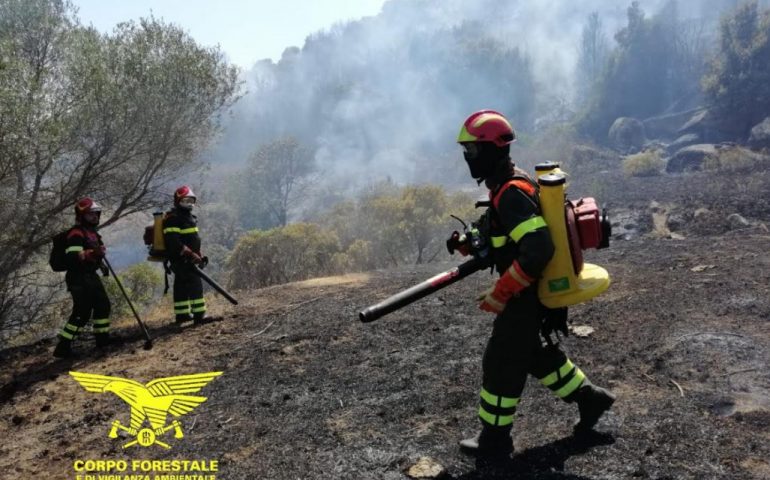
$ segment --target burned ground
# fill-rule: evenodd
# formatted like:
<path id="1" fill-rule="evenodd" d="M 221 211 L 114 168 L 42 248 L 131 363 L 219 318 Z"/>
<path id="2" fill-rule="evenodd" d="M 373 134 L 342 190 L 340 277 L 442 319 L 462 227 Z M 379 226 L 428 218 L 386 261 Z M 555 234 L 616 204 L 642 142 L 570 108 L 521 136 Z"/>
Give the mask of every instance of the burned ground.
<path id="1" fill-rule="evenodd" d="M 73 459 L 126 458 L 219 459 L 222 479 L 285 479 L 308 478 L 397 479 L 422 456 L 430 457 L 446 469 L 444 478 L 491 478 L 458 450 L 457 441 L 477 430 L 476 410 L 481 357 L 492 318 L 475 307 L 473 297 L 493 280 L 483 272 L 369 325 L 357 321 L 357 310 L 450 266 L 433 264 L 290 284 L 239 294 L 241 306 L 219 308 L 225 320 L 179 331 L 157 320 L 149 325 L 157 339 L 153 351 L 142 351 L 139 336 L 106 357 L 89 356 L 74 362 L 53 362 L 50 341 L 2 352 L 0 476 L 4 478 L 73 478 Z M 514 427 L 516 455 L 500 478 L 572 479 L 770 479 L 770 234 L 764 224 L 770 217 L 770 186 L 766 174 L 758 180 L 737 174 L 721 179 L 709 174 L 626 180 L 609 175 L 598 177 L 610 207 L 619 213 L 618 237 L 610 249 L 591 253 L 588 260 L 606 267 L 613 279 L 610 290 L 591 302 L 571 309 L 573 325 L 591 325 L 595 332 L 586 338 L 569 337 L 561 344 L 595 383 L 609 387 L 619 396 L 614 408 L 598 425 L 599 435 L 579 441 L 570 435 L 576 407 L 559 402 L 535 382 L 529 381 Z M 66 373 L 71 370 L 127 377 L 144 383 L 158 377 L 219 370 L 225 372 L 202 391 L 210 399 L 182 420 L 187 438 L 175 441 L 171 451 L 155 447 L 120 450 L 123 442 L 106 437 L 114 417 L 127 423 L 128 409 L 115 395 L 87 393 Z M 725 219 L 732 213 L 741 213 L 749 225 L 733 225 Z M 592 185 L 577 178 L 570 188 L 577 194 Z M 136 331 L 127 323 L 123 334 Z"/>

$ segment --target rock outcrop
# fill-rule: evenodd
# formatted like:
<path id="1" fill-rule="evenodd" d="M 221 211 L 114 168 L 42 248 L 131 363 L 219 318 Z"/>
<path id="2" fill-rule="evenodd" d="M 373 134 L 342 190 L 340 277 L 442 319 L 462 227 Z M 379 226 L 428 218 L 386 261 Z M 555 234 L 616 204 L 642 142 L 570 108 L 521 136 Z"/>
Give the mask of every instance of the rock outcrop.
<path id="1" fill-rule="evenodd" d="M 609 140 L 612 147 L 624 153 L 634 153 L 640 151 L 646 141 L 646 136 L 644 124 L 640 120 L 629 117 L 620 117 L 614 121 L 608 133 Z"/>

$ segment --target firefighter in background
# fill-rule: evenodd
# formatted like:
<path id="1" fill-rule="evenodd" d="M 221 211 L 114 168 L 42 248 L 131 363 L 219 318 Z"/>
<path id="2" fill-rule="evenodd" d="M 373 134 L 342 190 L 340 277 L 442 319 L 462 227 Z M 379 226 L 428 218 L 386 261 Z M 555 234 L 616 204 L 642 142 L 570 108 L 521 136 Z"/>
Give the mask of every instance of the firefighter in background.
<path id="1" fill-rule="evenodd" d="M 102 348 L 111 344 L 110 331 L 110 318 L 111 305 L 97 270 L 105 271 L 102 261 L 106 253 L 106 249 L 96 229 L 100 221 L 101 206 L 92 199 L 85 197 L 75 204 L 75 225 L 67 233 L 65 256 L 67 267 L 65 281 L 73 300 L 72 312 L 68 321 L 59 333 L 59 341 L 52 355 L 61 358 L 73 357 L 73 352 L 71 346 L 72 342 L 87 322 L 91 319 L 97 347 Z"/>
<path id="2" fill-rule="evenodd" d="M 564 401 L 577 404 L 581 418 L 574 428 L 576 435 L 590 431 L 604 412 L 614 403 L 614 396 L 606 390 L 592 385 L 582 371 L 572 363 L 557 345 L 544 344 L 539 336 L 548 312 L 538 300 L 538 278 L 555 252 L 548 228 L 540 214 L 538 187 L 523 171 L 516 169 L 509 155 L 510 145 L 516 138 L 509 121 L 502 114 L 489 110 L 482 110 L 468 117 L 461 129 L 458 139 L 473 178 L 488 188 L 491 202 L 489 224 L 492 258 L 500 277 L 491 289 L 479 297 L 479 308 L 496 315 L 482 361 L 483 373 L 479 413 L 482 429 L 476 436 L 459 442 L 463 450 L 482 456 L 508 456 L 514 451 L 510 434 L 516 411 L 529 373 Z"/>
<path id="3" fill-rule="evenodd" d="M 167 257 L 174 275 L 173 294 L 175 321 L 180 323 L 192 320 L 196 323 L 205 323 L 212 319 L 205 315 L 206 309 L 201 278 L 195 274 L 194 270 L 196 266 L 204 267 L 207 262 L 206 257 L 201 256 L 201 241 L 198 232 L 196 216 L 191 213 L 197 198 L 189 186 L 182 186 L 174 192 L 174 207 L 166 216 L 163 222 L 163 232 Z"/>

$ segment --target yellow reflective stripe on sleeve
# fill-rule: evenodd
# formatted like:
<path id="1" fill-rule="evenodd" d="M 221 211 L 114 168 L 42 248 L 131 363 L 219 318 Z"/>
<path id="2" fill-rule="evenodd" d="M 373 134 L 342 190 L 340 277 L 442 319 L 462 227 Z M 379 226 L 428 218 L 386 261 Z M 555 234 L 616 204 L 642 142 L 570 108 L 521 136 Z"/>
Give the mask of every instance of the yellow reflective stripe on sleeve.
<path id="1" fill-rule="evenodd" d="M 478 412 L 481 419 L 487 423 L 494 426 L 505 426 L 513 423 L 514 415 L 512 414 L 503 416 L 495 415 L 486 411 L 483 407 L 480 407 Z"/>
<path id="2" fill-rule="evenodd" d="M 200 298 L 198 299 L 194 299 L 190 300 L 190 302 L 192 305 L 205 304 L 205 300 L 204 298 Z"/>
<path id="3" fill-rule="evenodd" d="M 60 336 L 69 340 L 72 340 L 74 337 L 74 335 L 70 333 L 65 330 L 61 330 L 59 334 Z"/>
<path id="4" fill-rule="evenodd" d="M 504 246 L 507 242 L 507 237 L 503 236 L 494 236 L 492 237 L 491 238 L 491 244 L 493 248 L 500 248 Z"/>
<path id="5" fill-rule="evenodd" d="M 509 235 L 516 243 L 525 235 L 540 228 L 548 226 L 542 216 L 536 216 L 522 222 L 517 226 L 513 229 Z"/>
<path id="6" fill-rule="evenodd" d="M 204 312 L 206 311 L 206 307 L 204 304 L 203 306 L 195 307 L 191 309 L 192 313 L 199 313 Z"/>
<path id="7" fill-rule="evenodd" d="M 65 254 L 68 253 L 75 253 L 83 251 L 85 249 L 81 246 L 70 246 L 65 250 Z"/>
<path id="8" fill-rule="evenodd" d="M 574 377 L 571 381 L 561 388 L 555 392 L 558 397 L 563 398 L 567 396 L 572 393 L 581 386 L 585 378 L 584 373 L 579 369 L 577 369 Z"/>
<path id="9" fill-rule="evenodd" d="M 182 300 L 184 301 L 175 302 L 174 305 L 175 307 L 186 306 L 190 304 L 190 300 Z"/>
<path id="10" fill-rule="evenodd" d="M 199 232 L 198 227 L 192 227 L 184 229 L 183 229 L 176 227 L 170 227 L 163 229 L 163 233 L 171 233 L 188 234 L 195 233 Z"/>
<path id="11" fill-rule="evenodd" d="M 560 367 L 558 371 L 555 371 L 547 376 L 539 380 L 543 385 L 547 387 L 555 383 L 560 379 L 565 377 L 574 367 L 574 364 L 568 359 L 565 364 Z"/>
<path id="12" fill-rule="evenodd" d="M 500 407 L 505 408 L 509 408 L 517 406 L 519 402 L 519 398 L 507 397 L 501 397 L 494 395 L 482 388 L 480 394 L 481 398 L 485 401 L 491 405 Z M 498 406 L 498 399 L 500 400 L 500 404 Z"/>
<path id="13" fill-rule="evenodd" d="M 109 325 L 110 323 L 110 319 L 108 318 L 104 318 L 106 319 L 93 319 L 92 322 L 95 325 Z"/>
<path id="14" fill-rule="evenodd" d="M 107 327 L 105 327 L 93 328 L 93 332 L 96 333 L 109 333 L 110 329 L 108 325 Z"/>

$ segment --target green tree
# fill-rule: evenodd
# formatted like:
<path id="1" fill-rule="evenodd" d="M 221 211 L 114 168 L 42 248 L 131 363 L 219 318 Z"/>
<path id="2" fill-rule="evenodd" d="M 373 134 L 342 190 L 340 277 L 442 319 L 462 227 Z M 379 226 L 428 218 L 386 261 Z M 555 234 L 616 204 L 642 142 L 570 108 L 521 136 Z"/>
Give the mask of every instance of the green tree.
<path id="1" fill-rule="evenodd" d="M 380 267 L 425 263 L 441 258 L 445 250 L 445 242 L 452 230 L 460 226 L 450 216 L 451 213 L 471 221 L 474 214 L 472 198 L 464 193 L 449 194 L 440 186 L 426 185 L 398 187 L 388 182 L 371 187 L 370 192 L 353 202 L 346 202 L 337 206 L 320 222 L 339 234 L 343 248 L 350 248 L 356 240 L 366 241 L 366 245 L 357 244 L 352 255 Z"/>
<path id="2" fill-rule="evenodd" d="M 79 25 L 73 5 L 61 0 L 0 0 L 0 222 L 4 226 L 0 239 L 0 304 L 19 305 L 18 293 L 24 282 L 14 273 L 25 267 L 65 222 L 71 222 L 71 209 L 77 198 L 90 194 L 107 206 L 104 225 L 158 203 L 163 186 L 182 172 L 197 168 L 194 159 L 218 128 L 219 113 L 235 99 L 237 88 L 237 70 L 227 64 L 219 48 L 202 48 L 180 28 L 153 18 L 120 24 L 109 36 Z"/>
<path id="3" fill-rule="evenodd" d="M 599 80 L 607 59 L 609 52 L 609 44 L 598 12 L 592 12 L 588 17 L 582 31 L 579 50 L 578 69 L 578 88 L 579 102 L 583 103 L 588 101 L 591 92 L 594 86 Z"/>
<path id="4" fill-rule="evenodd" d="M 651 18 L 647 18 L 637 1 L 632 2 L 627 11 L 627 25 L 615 34 L 616 47 L 609 56 L 600 79 L 595 88 L 590 103 L 578 123 L 580 132 L 605 143 L 610 125 L 620 116 L 644 118 L 662 113 L 673 104 L 696 91 L 699 76 L 697 55 L 702 54 L 698 31 L 683 27 L 679 19 L 677 2 L 672 0 L 666 3 L 660 11 Z"/>
<path id="5" fill-rule="evenodd" d="M 295 137 L 282 137 L 258 148 L 251 156 L 245 169 L 238 173 L 234 179 L 235 189 L 231 200 L 237 207 L 242 225 L 246 228 L 268 228 L 286 225 L 292 208 L 309 175 L 313 172 L 313 157 L 310 151 L 299 143 Z"/>
<path id="6" fill-rule="evenodd" d="M 717 113 L 726 121 L 740 127 L 744 134 L 748 134 L 751 128 L 765 118 L 770 110 L 770 9 L 760 11 L 756 0 L 739 6 L 732 15 L 724 18 L 721 24 L 719 50 L 711 62 L 707 73 L 702 81 L 705 94 L 712 103 Z"/>

